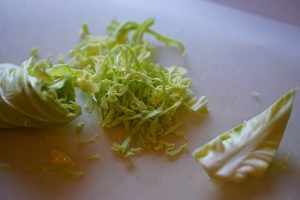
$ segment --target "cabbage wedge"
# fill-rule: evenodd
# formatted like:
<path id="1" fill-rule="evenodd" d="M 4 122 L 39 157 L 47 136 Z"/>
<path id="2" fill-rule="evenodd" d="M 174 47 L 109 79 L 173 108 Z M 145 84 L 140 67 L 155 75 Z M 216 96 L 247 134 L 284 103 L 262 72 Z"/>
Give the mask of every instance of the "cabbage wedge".
<path id="1" fill-rule="evenodd" d="M 67 65 L 53 65 L 45 60 L 36 63 L 34 57 L 31 57 L 20 66 L 18 66 L 11 64 L 0 64 L 0 128 L 27 127 L 36 127 L 59 126 L 64 124 L 72 120 L 81 114 L 81 108 L 75 101 L 75 91 L 73 86 L 71 68 Z"/>
<path id="2" fill-rule="evenodd" d="M 283 96 L 266 110 L 248 121 L 246 121 L 234 128 L 212 140 L 203 146 L 194 150 L 193 156 L 196 161 L 200 162 L 206 171 L 210 176 L 215 178 L 237 182 L 245 180 L 248 176 L 257 177 L 262 177 L 265 173 L 279 145 L 285 130 L 291 112 L 296 90 L 294 89 Z"/>

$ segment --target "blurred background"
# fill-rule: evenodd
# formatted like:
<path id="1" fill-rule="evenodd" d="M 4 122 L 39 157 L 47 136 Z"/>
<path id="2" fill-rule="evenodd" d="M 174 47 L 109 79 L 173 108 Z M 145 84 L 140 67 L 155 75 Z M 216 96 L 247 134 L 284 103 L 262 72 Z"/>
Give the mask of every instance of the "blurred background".
<path id="1" fill-rule="evenodd" d="M 249 1 L 245 0 L 209 0 L 212 2 L 218 3 L 222 5 L 230 7 L 251 13 L 269 18 L 275 20 L 285 23 L 294 24 L 292 25 L 300 26 L 300 1 L 298 0 L 253 0 Z"/>

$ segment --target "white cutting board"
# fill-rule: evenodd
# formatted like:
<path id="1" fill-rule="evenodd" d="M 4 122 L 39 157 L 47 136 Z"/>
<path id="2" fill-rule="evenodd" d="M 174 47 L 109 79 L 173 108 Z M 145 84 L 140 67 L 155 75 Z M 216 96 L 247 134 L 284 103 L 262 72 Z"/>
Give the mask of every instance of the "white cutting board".
<path id="1" fill-rule="evenodd" d="M 50 52 L 56 57 L 60 52 L 66 53 L 78 42 L 79 30 L 83 21 L 88 21 L 92 33 L 103 34 L 107 23 L 114 17 L 120 20 L 130 19 L 141 22 L 149 17 L 155 17 L 157 21 L 153 29 L 168 36 L 180 39 L 186 46 L 185 66 L 189 69 L 189 76 L 193 79 L 192 88 L 197 96 L 206 95 L 209 100 L 209 115 L 198 117 L 188 117 L 187 128 L 190 151 L 176 160 L 169 160 L 165 156 L 147 152 L 128 161 L 120 159 L 111 151 L 112 142 L 120 141 L 120 130 L 104 131 L 100 128 L 96 114 L 90 115 L 85 113 L 78 121 L 86 122 L 82 134 L 78 136 L 74 130 L 74 123 L 62 128 L 42 129 L 0 129 L 0 161 L 12 164 L 10 169 L 0 170 L 0 200 L 20 199 L 31 200 L 94 200 L 139 199 L 148 200 L 152 199 L 161 200 L 169 199 L 178 200 L 187 199 L 191 200 L 224 199 L 262 199 L 267 200 L 297 199 L 300 195 L 300 139 L 299 135 L 300 127 L 300 94 L 297 95 L 293 112 L 277 155 L 291 152 L 292 156 L 288 171 L 269 170 L 262 180 L 252 180 L 243 184 L 216 183 L 210 179 L 200 165 L 194 161 L 191 155 L 192 150 L 227 130 L 261 112 L 291 88 L 300 86 L 300 27 L 278 22 L 208 2 L 202 1 L 163 2 L 157 1 L 57 1 L 14 1 L 2 0 L 0 4 L 0 62 L 11 62 L 17 64 L 29 57 L 30 47 L 38 47 L 44 57 Z M 53 148 L 69 153 L 78 164 L 78 168 L 86 172 L 84 177 L 73 180 L 64 179 L 57 173 L 32 173 L 25 171 L 28 165 L 49 163 L 50 153 Z M 159 46 L 158 51 L 160 62 L 167 65 L 183 65 L 183 60 L 176 48 Z M 78 139 L 92 136 L 98 133 L 100 137 L 95 142 L 79 148 Z M 98 161 L 88 161 L 87 156 L 98 152 L 102 158 Z M 258 96 L 252 95 L 254 91 Z"/>

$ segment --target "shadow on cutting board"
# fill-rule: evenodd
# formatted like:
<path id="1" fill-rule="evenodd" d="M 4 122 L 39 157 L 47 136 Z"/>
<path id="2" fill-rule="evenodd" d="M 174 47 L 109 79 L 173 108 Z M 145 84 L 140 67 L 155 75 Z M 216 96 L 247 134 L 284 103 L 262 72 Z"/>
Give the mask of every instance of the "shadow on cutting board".
<path id="1" fill-rule="evenodd" d="M 67 182 L 79 180 L 83 178 L 80 173 L 88 174 L 88 168 L 92 161 L 87 158 L 93 153 L 98 151 L 99 149 L 95 148 L 97 141 L 90 142 L 96 144 L 92 145 L 85 145 L 85 147 L 80 147 L 80 141 L 84 138 L 94 137 L 85 132 L 84 135 L 78 134 L 76 131 L 75 125 L 72 123 L 64 127 L 13 129 L 0 129 L 0 162 L 10 165 L 0 170 L 0 177 L 4 177 L 3 181 L 7 179 L 7 181 L 13 180 L 19 182 L 23 182 L 27 185 L 32 185 L 43 190 L 50 190 L 49 185 L 53 185 L 52 189 L 58 189 Z M 53 150 L 61 152 L 70 157 L 74 164 L 68 165 L 53 162 L 53 158 L 52 154 Z M 70 171 L 65 171 L 62 169 L 67 169 Z M 50 166 L 54 169 L 49 169 Z"/>
<path id="2" fill-rule="evenodd" d="M 288 170 L 283 170 L 275 169 L 271 165 L 264 177 L 260 179 L 251 178 L 241 183 L 235 183 L 216 181 L 212 180 L 216 187 L 216 191 L 211 194 L 211 199 L 230 200 L 236 200 L 241 199 L 246 200 L 263 199 L 271 193 L 275 193 L 283 190 L 279 190 L 279 186 L 280 187 L 284 186 L 290 189 L 294 187 L 296 193 L 299 192 L 296 185 L 288 185 L 288 179 L 292 179 L 299 180 L 300 176 L 293 176 L 298 172 L 292 172 L 294 168 L 291 162 Z M 281 183 L 286 182 L 287 184 Z"/>

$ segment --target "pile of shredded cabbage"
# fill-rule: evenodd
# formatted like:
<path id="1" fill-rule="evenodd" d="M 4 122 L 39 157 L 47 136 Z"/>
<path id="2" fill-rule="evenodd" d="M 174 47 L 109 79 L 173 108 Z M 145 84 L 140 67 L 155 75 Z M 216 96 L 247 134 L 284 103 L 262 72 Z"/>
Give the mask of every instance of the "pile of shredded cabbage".
<path id="1" fill-rule="evenodd" d="M 184 53 L 184 47 L 182 43 L 176 40 L 168 38 L 150 29 L 155 20 L 151 18 L 140 24 L 130 21 L 121 23 L 115 20 L 111 21 L 107 28 L 108 35 L 102 36 L 91 36 L 87 24 L 83 24 L 80 44 L 70 51 L 71 58 L 68 63 L 73 67 L 73 72 L 77 78 L 77 85 L 81 90 L 90 94 L 90 103 L 87 105 L 90 111 L 92 108 L 92 102 L 97 104 L 99 110 L 101 123 L 103 127 L 110 128 L 120 124 L 124 126 L 127 134 L 127 137 L 122 144 L 113 143 L 113 150 L 125 157 L 132 155 L 138 152 L 150 149 L 159 151 L 164 150 L 167 155 L 174 156 L 178 154 L 183 150 L 187 148 L 187 144 L 179 145 L 168 141 L 168 137 L 174 135 L 185 139 L 185 137 L 181 130 L 182 125 L 175 122 L 175 115 L 178 108 L 183 106 L 189 110 L 196 112 L 200 112 L 206 109 L 207 101 L 205 97 L 193 97 L 190 89 L 191 79 L 185 77 L 187 70 L 181 67 L 164 67 L 154 61 L 152 57 L 154 46 L 144 42 L 143 37 L 145 33 L 152 35 L 158 40 L 166 44 L 173 44 L 179 47 L 179 49 Z"/>

